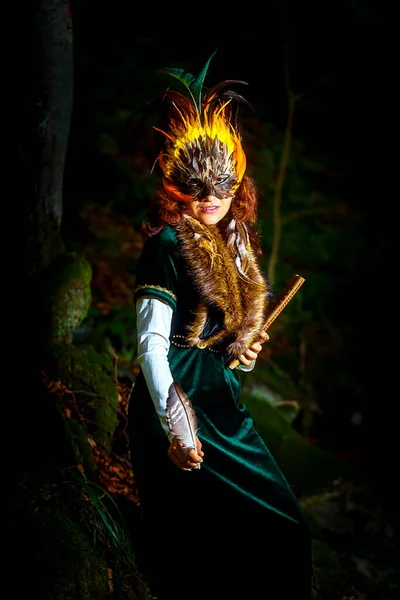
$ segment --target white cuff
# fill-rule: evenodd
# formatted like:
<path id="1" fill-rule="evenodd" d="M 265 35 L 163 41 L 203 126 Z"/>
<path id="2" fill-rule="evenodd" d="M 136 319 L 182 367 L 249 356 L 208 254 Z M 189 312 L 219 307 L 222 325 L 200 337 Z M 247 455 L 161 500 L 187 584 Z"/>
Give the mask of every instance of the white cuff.
<path id="1" fill-rule="evenodd" d="M 247 366 L 241 363 L 237 366 L 237 369 L 242 371 L 245 372 L 249 372 L 253 370 L 255 366 L 256 362 L 256 359 L 255 359 L 250 363 L 251 364 Z"/>

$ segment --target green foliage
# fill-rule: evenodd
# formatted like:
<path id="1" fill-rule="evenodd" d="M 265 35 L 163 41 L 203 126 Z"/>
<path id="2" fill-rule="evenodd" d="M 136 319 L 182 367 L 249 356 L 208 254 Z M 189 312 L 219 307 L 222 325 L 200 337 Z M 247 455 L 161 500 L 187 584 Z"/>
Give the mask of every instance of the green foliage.
<path id="1" fill-rule="evenodd" d="M 143 133 L 142 125 L 132 117 L 132 112 L 118 110 L 102 122 L 102 126 L 97 142 L 98 150 L 106 166 L 108 184 L 111 188 L 111 192 L 107 197 L 107 206 L 118 215 L 128 216 L 134 226 L 139 228 L 146 217 L 149 199 L 154 197 L 157 179 L 151 171 L 155 156 L 151 151 L 151 143 L 148 137 L 149 133 Z M 135 142 L 144 144 L 140 154 L 136 154 Z M 103 242 L 107 243 L 108 236 L 104 236 Z M 127 140 L 127 131 L 131 133 L 131 137 Z M 119 246 L 114 244 L 114 251 Z"/>
<path id="2" fill-rule="evenodd" d="M 86 345 L 90 344 L 97 349 L 105 348 L 107 345 L 112 346 L 116 345 L 118 349 L 118 355 L 121 360 L 132 360 L 135 350 L 135 315 L 132 305 L 130 307 L 112 310 L 105 318 L 97 308 L 91 308 L 88 313 L 88 317 L 84 323 L 84 331 L 82 335 Z"/>
<path id="3" fill-rule="evenodd" d="M 70 472 L 77 485 L 81 486 L 85 490 L 86 494 L 90 501 L 86 513 L 88 526 L 92 532 L 95 545 L 98 540 L 106 543 L 113 555 L 117 557 L 117 561 L 130 568 L 135 565 L 135 557 L 128 533 L 126 524 L 117 504 L 107 491 L 97 484 L 93 482 L 89 482 L 85 474 L 78 471 L 72 470 Z"/>
<path id="4" fill-rule="evenodd" d="M 281 227 L 275 277 L 271 289 L 275 296 L 294 272 L 305 277 L 305 283 L 271 328 L 269 346 L 277 364 L 297 386 L 318 404 L 332 404 L 340 388 L 356 389 L 358 384 L 352 365 L 348 338 L 351 334 L 353 324 L 346 310 L 347 297 L 357 294 L 357 283 L 360 279 L 360 267 L 365 261 L 365 225 L 362 212 L 355 210 L 340 188 L 334 168 L 325 157 L 312 157 L 299 139 L 292 138 L 289 158 L 278 215 L 275 214 L 274 199 L 277 177 L 283 150 L 282 133 L 270 124 L 249 120 L 245 132 L 245 147 L 249 149 L 249 170 L 257 184 L 260 199 L 258 223 L 263 250 L 261 265 L 267 275 L 270 262 L 272 243 L 277 227 Z M 333 370 L 336 374 L 335 382 L 327 389 Z"/>
<path id="5" fill-rule="evenodd" d="M 331 544 L 314 538 L 313 543 L 313 559 L 319 587 L 323 600 L 383 600 L 393 600 L 397 598 L 400 590 L 399 579 L 399 569 L 394 566 L 385 567 L 378 558 L 367 550 L 359 548 L 350 555 L 345 548 L 333 548 Z"/>
<path id="6" fill-rule="evenodd" d="M 79 524 L 61 509 L 40 508 L 34 515 L 34 526 L 41 542 L 39 565 L 44 565 L 40 571 L 42 578 L 40 596 L 42 600 L 91 600 L 95 598 L 101 600 L 109 598 L 107 563 L 103 550 L 94 548 L 86 533 Z M 56 572 L 58 577 L 53 577 Z"/>
<path id="7" fill-rule="evenodd" d="M 281 415 L 291 424 L 292 424 L 301 407 L 305 405 L 307 400 L 304 394 L 290 377 L 290 376 L 281 369 L 276 362 L 270 359 L 266 364 L 260 356 L 255 367 L 252 371 L 243 374 L 243 390 L 251 395 L 269 403 Z"/>
<path id="8" fill-rule="evenodd" d="M 311 494 L 318 490 L 328 488 L 333 480 L 341 476 L 345 476 L 351 473 L 351 477 L 357 480 L 358 476 L 347 463 L 313 445 L 291 427 L 287 421 L 268 401 L 245 391 L 242 394 L 242 402 L 249 410 L 257 431 L 269 448 L 288 480 L 294 487 L 299 495 Z"/>
<path id="9" fill-rule="evenodd" d="M 88 433 L 85 427 L 73 416 L 67 417 L 64 405 L 58 404 L 58 406 L 64 422 L 67 439 L 70 440 L 71 450 L 73 454 L 73 459 L 70 464 L 85 465 L 85 469 L 91 476 L 95 476 L 97 471 L 97 465 L 94 458 L 92 447 L 88 440 Z"/>
<path id="10" fill-rule="evenodd" d="M 74 468 L 54 472 L 51 477 L 31 488 L 29 502 L 25 496 L 16 499 L 14 509 L 19 515 L 10 528 L 5 528 L 3 540 L 6 545 L 10 567 L 18 578 L 13 579 L 14 595 L 19 598 L 31 595 L 44 600 L 151 600 L 148 587 L 137 565 L 129 531 L 117 504 L 106 491 Z M 21 578 L 21 564 L 26 576 Z"/>

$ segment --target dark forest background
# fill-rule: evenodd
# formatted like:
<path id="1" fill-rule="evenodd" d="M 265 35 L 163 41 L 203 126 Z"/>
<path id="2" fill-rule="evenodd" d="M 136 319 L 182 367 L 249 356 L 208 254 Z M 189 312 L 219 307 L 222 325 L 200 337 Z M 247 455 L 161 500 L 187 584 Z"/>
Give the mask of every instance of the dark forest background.
<path id="1" fill-rule="evenodd" d="M 304 276 L 305 284 L 273 325 L 254 373 L 243 375 L 244 400 L 308 513 L 313 530 L 320 599 L 327 600 L 394 600 L 399 597 L 397 458 L 396 245 L 394 162 L 395 135 L 393 14 L 389 4 L 363 1 L 291 2 L 233 5 L 140 6 L 120 1 L 102 5 L 89 0 L 35 1 L 21 14 L 18 38 L 24 49 L 18 60 L 16 135 L 11 148 L 17 164 L 15 217 L 24 225 L 7 253 L 13 260 L 13 297 L 3 318 L 13 326 L 9 338 L 13 352 L 13 394 L 5 399 L 4 454 L 7 458 L 3 499 L 4 533 L 17 598 L 34 589 L 43 599 L 151 598 L 140 564 L 140 504 L 136 496 L 126 437 L 126 409 L 137 372 L 132 297 L 136 263 L 143 242 L 139 230 L 159 178 L 151 169 L 156 156 L 152 132 L 153 118 L 140 110 L 155 93 L 177 83 L 158 72 L 161 67 L 179 67 L 196 75 L 214 51 L 205 85 L 225 79 L 244 80 L 248 85 L 237 89 L 251 104 L 240 111 L 249 172 L 256 180 L 260 195 L 259 222 L 263 251 L 262 264 L 277 294 L 294 272 Z"/>

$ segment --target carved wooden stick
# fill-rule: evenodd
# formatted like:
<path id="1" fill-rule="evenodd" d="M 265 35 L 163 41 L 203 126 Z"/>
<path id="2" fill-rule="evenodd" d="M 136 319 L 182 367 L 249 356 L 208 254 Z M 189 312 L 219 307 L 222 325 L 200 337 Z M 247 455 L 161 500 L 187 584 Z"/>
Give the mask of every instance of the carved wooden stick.
<path id="1" fill-rule="evenodd" d="M 271 308 L 267 310 L 267 317 L 263 329 L 265 332 L 277 317 L 297 292 L 298 290 L 305 280 L 304 278 L 297 274 L 294 274 L 287 283 L 284 289 L 280 293 L 272 304 Z M 232 370 L 240 364 L 240 360 L 235 360 L 228 365 Z"/>

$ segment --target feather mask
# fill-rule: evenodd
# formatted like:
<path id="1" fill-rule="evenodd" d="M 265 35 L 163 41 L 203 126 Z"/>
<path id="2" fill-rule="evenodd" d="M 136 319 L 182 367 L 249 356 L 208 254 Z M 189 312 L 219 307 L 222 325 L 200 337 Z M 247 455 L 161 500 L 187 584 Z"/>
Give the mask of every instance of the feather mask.
<path id="1" fill-rule="evenodd" d="M 166 404 L 166 417 L 169 429 L 174 436 L 183 444 L 183 448 L 187 451 L 192 448 L 196 449 L 196 436 L 199 428 L 197 418 L 192 404 L 190 400 L 184 392 L 179 382 L 176 381 L 171 384 Z M 201 468 L 199 464 L 197 468 Z"/>
<path id="2" fill-rule="evenodd" d="M 166 68 L 159 70 L 178 79 L 185 87 L 190 97 L 169 89 L 162 94 L 162 109 L 166 109 L 168 122 L 165 130 L 155 127 L 164 137 L 164 147 L 157 159 L 163 174 L 163 186 L 168 195 L 174 200 L 188 202 L 202 199 L 211 194 L 219 198 L 232 197 L 240 184 L 246 169 L 246 157 L 241 145 L 241 140 L 237 120 L 237 105 L 241 102 L 248 104 L 244 98 L 234 91 L 224 89 L 231 84 L 248 84 L 244 81 L 232 80 L 222 81 L 203 93 L 203 84 L 214 51 L 197 77 L 180 69 Z"/>

